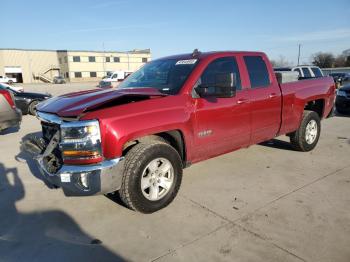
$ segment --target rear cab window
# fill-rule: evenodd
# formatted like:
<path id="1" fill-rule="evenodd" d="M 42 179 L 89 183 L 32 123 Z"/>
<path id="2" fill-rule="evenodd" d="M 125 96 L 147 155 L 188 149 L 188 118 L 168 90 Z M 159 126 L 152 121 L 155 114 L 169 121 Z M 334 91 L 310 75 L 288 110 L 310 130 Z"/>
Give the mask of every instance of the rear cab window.
<path id="1" fill-rule="evenodd" d="M 256 88 L 267 87 L 270 85 L 269 72 L 268 70 L 265 62 L 261 56 L 244 56 L 244 60 L 248 71 L 251 87 L 252 89 Z"/>
<path id="2" fill-rule="evenodd" d="M 314 74 L 315 77 L 323 77 L 323 75 L 320 69 L 316 67 L 312 67 L 311 69 Z"/>
<path id="3" fill-rule="evenodd" d="M 307 67 L 303 67 L 302 70 L 304 77 L 311 77 L 311 74 L 308 68 Z"/>

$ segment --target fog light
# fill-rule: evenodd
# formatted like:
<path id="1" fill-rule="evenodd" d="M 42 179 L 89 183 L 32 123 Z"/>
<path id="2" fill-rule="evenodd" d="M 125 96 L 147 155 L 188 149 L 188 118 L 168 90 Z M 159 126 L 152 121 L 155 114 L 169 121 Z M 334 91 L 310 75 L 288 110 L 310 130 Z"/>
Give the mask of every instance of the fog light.
<path id="1" fill-rule="evenodd" d="M 80 176 L 80 181 L 79 181 L 82 187 L 85 187 L 83 188 L 87 189 L 89 188 L 88 179 L 88 173 L 81 173 Z"/>

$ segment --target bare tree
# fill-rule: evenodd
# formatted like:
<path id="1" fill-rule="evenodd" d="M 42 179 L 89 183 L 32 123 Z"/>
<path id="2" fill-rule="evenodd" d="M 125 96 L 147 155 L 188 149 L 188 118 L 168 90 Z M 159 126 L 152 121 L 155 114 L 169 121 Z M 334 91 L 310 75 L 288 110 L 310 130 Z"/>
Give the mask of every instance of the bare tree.
<path id="1" fill-rule="evenodd" d="M 288 67 L 292 65 L 293 64 L 284 57 L 285 56 L 280 55 L 278 59 L 276 60 L 271 60 L 271 62 L 274 68 L 275 67 Z"/>
<path id="2" fill-rule="evenodd" d="M 312 57 L 313 64 L 320 67 L 321 68 L 329 68 L 333 67 L 335 60 L 335 58 L 333 54 L 331 53 L 327 53 L 319 52 L 315 54 Z"/>
<path id="3" fill-rule="evenodd" d="M 347 58 L 347 57 L 343 55 L 340 55 L 336 57 L 334 61 L 334 67 L 344 67 L 346 66 Z"/>
<path id="4" fill-rule="evenodd" d="M 350 56 L 347 56 L 345 63 L 345 65 L 343 66 L 350 67 Z"/>

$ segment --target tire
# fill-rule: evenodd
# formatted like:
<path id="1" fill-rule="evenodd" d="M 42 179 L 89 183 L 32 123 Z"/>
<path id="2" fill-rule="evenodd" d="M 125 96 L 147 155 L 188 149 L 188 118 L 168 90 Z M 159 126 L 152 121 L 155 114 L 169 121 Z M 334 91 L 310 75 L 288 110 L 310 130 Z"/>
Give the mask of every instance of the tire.
<path id="1" fill-rule="evenodd" d="M 12 85 L 13 83 L 12 79 L 11 81 L 10 79 L 8 82 L 9 85 Z"/>
<path id="2" fill-rule="evenodd" d="M 125 160 L 124 171 L 122 179 L 122 185 L 119 191 L 120 198 L 128 208 L 143 213 L 152 213 L 161 209 L 169 205 L 176 196 L 181 184 L 182 176 L 182 161 L 177 151 L 170 145 L 161 141 L 149 141 L 151 142 L 140 143 L 134 146 L 127 154 Z M 169 171 L 162 174 L 161 169 L 167 170 L 169 166 Z M 162 187 L 160 180 L 167 186 Z M 145 189 L 140 189 L 142 185 Z"/>
<path id="3" fill-rule="evenodd" d="M 316 112 L 312 111 L 304 111 L 302 119 L 300 126 L 298 130 L 290 134 L 290 141 L 294 149 L 298 151 L 306 152 L 310 151 L 314 149 L 318 142 L 321 130 L 320 117 Z"/>
<path id="4" fill-rule="evenodd" d="M 31 102 L 29 106 L 28 105 L 28 110 L 29 114 L 34 115 L 36 115 L 36 108 L 35 110 L 36 105 L 40 102 L 36 100 L 32 102 Z"/>

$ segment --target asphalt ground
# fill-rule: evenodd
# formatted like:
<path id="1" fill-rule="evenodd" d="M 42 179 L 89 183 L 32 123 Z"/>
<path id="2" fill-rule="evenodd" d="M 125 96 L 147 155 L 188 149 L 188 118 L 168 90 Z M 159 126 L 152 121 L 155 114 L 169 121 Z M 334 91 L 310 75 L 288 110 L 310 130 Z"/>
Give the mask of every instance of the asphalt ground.
<path id="1" fill-rule="evenodd" d="M 182 185 L 175 201 L 165 209 L 150 215 L 139 214 L 122 206 L 118 198 L 101 196 L 66 198 L 60 189 L 50 189 L 46 186 L 31 157 L 20 150 L 20 142 L 29 134 L 40 132 L 40 123 L 34 116 L 24 116 L 20 130 L 10 130 L 0 135 L 0 261 L 203 261 L 350 261 L 350 118 L 346 116 L 337 116 L 323 121 L 319 144 L 314 151 L 306 153 L 292 151 L 286 136 L 196 164 L 185 170 Z M 27 91 L 49 92 L 55 95 L 94 87 L 96 83 L 52 85 L 24 85 Z"/>

